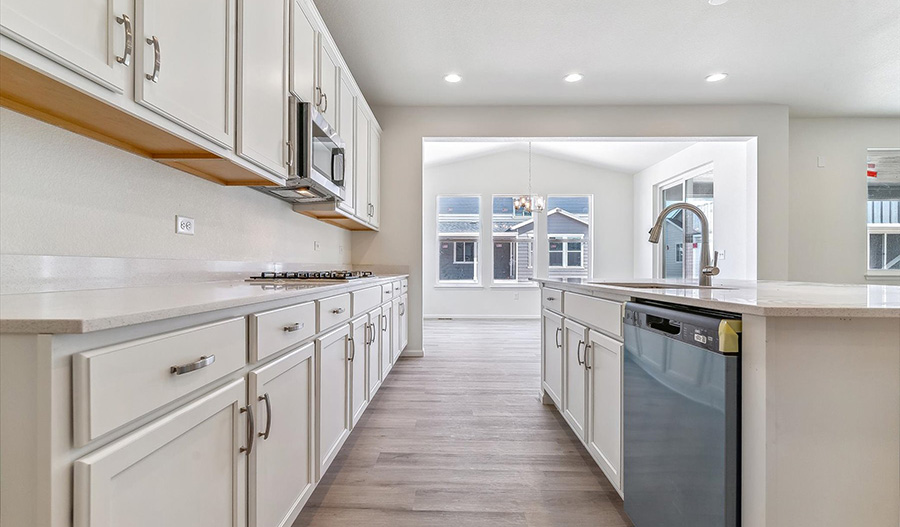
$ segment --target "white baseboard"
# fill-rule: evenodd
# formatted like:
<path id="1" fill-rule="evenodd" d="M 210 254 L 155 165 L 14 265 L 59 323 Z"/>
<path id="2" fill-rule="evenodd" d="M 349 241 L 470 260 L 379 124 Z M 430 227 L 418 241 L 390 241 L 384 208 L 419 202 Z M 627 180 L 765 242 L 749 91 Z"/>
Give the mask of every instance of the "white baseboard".
<path id="1" fill-rule="evenodd" d="M 401 357 L 406 357 L 413 358 L 424 357 L 424 350 L 405 349 L 401 354 Z"/>
<path id="2" fill-rule="evenodd" d="M 429 320 L 447 319 L 464 320 L 540 320 L 540 315 L 481 315 L 459 314 L 454 314 L 450 315 L 424 315 L 422 319 Z"/>

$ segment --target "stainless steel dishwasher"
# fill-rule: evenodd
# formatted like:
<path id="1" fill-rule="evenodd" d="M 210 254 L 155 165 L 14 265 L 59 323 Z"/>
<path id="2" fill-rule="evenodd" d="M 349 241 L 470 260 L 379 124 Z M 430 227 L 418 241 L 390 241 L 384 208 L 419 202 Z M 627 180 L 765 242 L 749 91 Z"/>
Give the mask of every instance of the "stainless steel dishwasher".
<path id="1" fill-rule="evenodd" d="M 737 315 L 697 310 L 689 311 L 669 305 L 627 303 L 625 314 L 624 400 L 624 509 L 636 527 L 737 527 L 740 523 L 740 339 L 741 323 Z"/>

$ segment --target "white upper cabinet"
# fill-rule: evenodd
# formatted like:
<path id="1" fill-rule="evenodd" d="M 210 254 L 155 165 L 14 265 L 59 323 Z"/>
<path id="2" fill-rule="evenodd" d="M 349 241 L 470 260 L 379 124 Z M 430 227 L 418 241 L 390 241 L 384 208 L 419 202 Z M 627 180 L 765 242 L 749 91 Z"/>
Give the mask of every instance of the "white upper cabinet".
<path id="1" fill-rule="evenodd" d="M 324 116 L 327 122 L 333 126 L 337 125 L 336 117 L 337 113 L 339 93 L 339 83 L 340 69 L 338 65 L 337 53 L 320 34 L 319 38 L 320 42 L 320 49 L 319 56 L 320 62 L 319 93 L 320 99 L 318 105 L 319 110 Z"/>
<path id="2" fill-rule="evenodd" d="M 346 75 L 342 74 L 340 80 L 340 86 L 338 102 L 337 132 L 345 142 L 345 177 L 344 181 L 345 193 L 344 200 L 338 206 L 349 213 L 354 214 L 356 205 L 355 196 L 355 153 L 354 149 L 356 106 L 356 99 L 351 81 Z"/>
<path id="3" fill-rule="evenodd" d="M 132 2 L 128 0 L 3 0 L 0 4 L 0 33 L 15 40 L 49 58 L 113 91 L 124 92 L 130 64 L 134 63 L 134 48 L 139 44 L 135 41 Z"/>
<path id="4" fill-rule="evenodd" d="M 290 62 L 291 92 L 305 102 L 317 104 L 317 71 L 318 33 L 310 15 L 307 11 L 303 2 L 296 0 L 291 0 L 290 25 L 291 58 Z"/>
<path id="5" fill-rule="evenodd" d="M 370 167 L 369 180 L 369 185 L 370 219 L 370 223 L 377 228 L 380 224 L 380 153 L 381 135 L 373 121 L 370 128 L 369 163 Z"/>
<path id="6" fill-rule="evenodd" d="M 234 47 L 236 28 L 235 0 L 136 0 L 136 63 L 135 97 L 138 102 L 201 134 L 225 147 L 233 147 L 234 68 Z"/>
<path id="7" fill-rule="evenodd" d="M 287 92 L 286 29 L 286 0 L 239 0 L 238 7 L 239 36 L 238 41 L 238 119 L 237 154 L 278 175 L 287 177 L 287 146 L 286 142 L 288 101 Z"/>
<path id="8" fill-rule="evenodd" d="M 356 197 L 355 210 L 358 217 L 367 221 L 370 215 L 369 190 L 369 120 L 361 104 L 357 101 L 356 110 L 356 134 L 354 139 L 355 143 L 355 163 Z"/>

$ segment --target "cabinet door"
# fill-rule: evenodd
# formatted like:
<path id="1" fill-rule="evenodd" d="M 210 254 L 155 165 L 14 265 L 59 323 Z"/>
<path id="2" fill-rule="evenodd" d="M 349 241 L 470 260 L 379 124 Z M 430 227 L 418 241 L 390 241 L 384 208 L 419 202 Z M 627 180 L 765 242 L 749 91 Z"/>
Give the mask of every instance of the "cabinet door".
<path id="1" fill-rule="evenodd" d="M 342 73 L 340 81 L 340 91 L 338 101 L 338 110 L 337 131 L 345 143 L 345 173 L 344 184 L 345 196 L 343 201 L 339 202 L 338 207 L 352 214 L 354 213 L 356 204 L 355 183 L 355 171 L 354 162 L 355 158 L 354 141 L 355 134 L 356 100 L 353 87 L 349 77 Z"/>
<path id="2" fill-rule="evenodd" d="M 370 402 L 380 386 L 382 377 L 381 356 L 381 351 L 384 345 L 385 337 L 389 338 L 389 334 L 386 329 L 384 310 L 379 307 L 369 313 L 369 321 L 371 334 L 367 357 L 367 384 Z"/>
<path id="3" fill-rule="evenodd" d="M 402 310 L 401 303 L 402 299 L 398 298 L 393 300 L 392 305 L 392 328 L 393 338 L 391 350 L 391 365 L 395 364 L 399 356 L 402 349 L 402 325 L 401 316 Z"/>
<path id="4" fill-rule="evenodd" d="M 382 326 L 383 332 L 381 354 L 381 371 L 382 369 L 381 381 L 384 382 L 392 366 L 393 348 L 393 344 L 397 337 L 394 327 L 394 314 L 396 311 L 395 307 L 396 301 L 384 304 L 382 308 Z"/>
<path id="5" fill-rule="evenodd" d="M 316 75 L 318 44 L 318 33 L 310 15 L 301 0 L 291 0 L 290 23 L 290 65 L 290 90 L 303 101 L 314 105 L 318 103 L 316 96 Z"/>
<path id="6" fill-rule="evenodd" d="M 74 527 L 221 527 L 246 525 L 246 460 L 241 450 L 249 445 L 245 415 L 241 410 L 246 399 L 244 379 L 239 379 L 76 461 L 74 465 Z"/>
<path id="7" fill-rule="evenodd" d="M 544 390 L 550 397 L 558 408 L 562 408 L 563 361 L 562 357 L 563 343 L 563 321 L 562 317 L 544 308 L 542 316 L 542 385 Z"/>
<path id="8" fill-rule="evenodd" d="M 586 361 L 589 383 L 588 388 L 589 414 L 587 445 L 589 451 L 615 488 L 621 492 L 622 488 L 622 398 L 623 344 L 597 332 L 590 329 Z"/>
<path id="9" fill-rule="evenodd" d="M 276 174 L 287 177 L 287 146 L 286 141 L 288 106 L 286 65 L 286 31 L 285 0 L 238 0 L 239 37 L 238 42 L 238 101 L 237 154 Z"/>
<path id="10" fill-rule="evenodd" d="M 380 150 L 381 138 L 380 134 L 373 124 L 370 130 L 370 135 L 369 156 L 370 160 L 369 189 L 369 200 L 371 204 L 371 214 L 370 221 L 373 226 L 378 227 L 380 223 Z"/>
<path id="11" fill-rule="evenodd" d="M 401 298 L 400 307 L 400 344 L 398 352 L 398 358 L 400 353 L 408 346 L 408 328 L 409 324 L 408 307 L 408 295 L 404 294 Z"/>
<path id="12" fill-rule="evenodd" d="M 337 113 L 339 94 L 339 82 L 340 68 L 336 65 L 339 63 L 336 52 L 320 33 L 319 37 L 320 45 L 319 55 L 320 63 L 320 74 L 319 81 L 320 95 L 319 110 L 323 115 L 328 123 L 336 128 L 337 122 L 336 117 Z"/>
<path id="13" fill-rule="evenodd" d="M 0 4 L 0 33 L 20 43 L 113 91 L 123 93 L 133 59 L 133 48 L 139 44 L 134 39 L 134 15 L 131 2 L 127 0 L 3 0 Z M 126 39 L 131 45 L 131 52 L 126 54 Z"/>
<path id="14" fill-rule="evenodd" d="M 370 217 L 369 196 L 368 186 L 369 182 L 369 119 L 357 99 L 355 124 L 356 132 L 354 140 L 355 144 L 355 162 L 356 198 L 355 211 L 358 218 L 368 222 Z"/>
<path id="15" fill-rule="evenodd" d="M 315 479 L 314 431 L 315 391 L 314 344 L 310 343 L 249 373 L 249 399 L 256 409 L 256 445 L 250 456 L 249 518 L 251 527 L 288 527 L 314 489 Z"/>
<path id="16" fill-rule="evenodd" d="M 137 102 L 171 119 L 228 148 L 233 147 L 234 67 L 234 41 L 236 30 L 235 0 L 136 0 L 138 58 L 135 83 L 135 98 Z"/>
<path id="17" fill-rule="evenodd" d="M 317 388 L 316 400 L 318 405 L 316 415 L 318 434 L 317 448 L 318 454 L 317 478 L 321 478 L 335 457 L 350 431 L 349 401 L 350 389 L 349 380 L 350 324 L 343 324 L 333 331 L 316 340 Z"/>
<path id="18" fill-rule="evenodd" d="M 371 332 L 368 323 L 368 315 L 364 315 L 351 322 L 350 354 L 348 358 L 350 370 L 350 402 L 351 428 L 356 424 L 363 413 L 368 403 L 368 390 L 366 384 L 366 360 L 368 353 Z"/>
<path id="19" fill-rule="evenodd" d="M 564 367 L 563 414 L 572 429 L 582 441 L 585 437 L 586 409 L 586 370 L 584 364 L 584 353 L 587 338 L 587 328 L 570 320 L 566 319 L 564 323 L 564 350 L 563 359 Z"/>

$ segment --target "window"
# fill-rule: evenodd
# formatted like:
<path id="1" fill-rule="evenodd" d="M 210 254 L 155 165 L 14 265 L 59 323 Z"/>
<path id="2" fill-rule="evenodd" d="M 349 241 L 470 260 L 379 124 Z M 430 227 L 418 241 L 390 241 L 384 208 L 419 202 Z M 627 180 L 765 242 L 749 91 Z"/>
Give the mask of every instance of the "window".
<path id="1" fill-rule="evenodd" d="M 660 277 L 665 278 L 673 278 L 690 280 L 699 278 L 702 246 L 701 224 L 697 216 L 679 209 L 664 220 L 662 235 L 659 245 Z M 672 203 L 687 202 L 700 208 L 707 217 L 709 223 L 710 241 L 711 247 L 713 242 L 713 218 L 714 192 L 713 173 L 710 166 L 690 172 L 686 177 L 679 177 L 660 186 L 660 196 L 657 214 Z"/>
<path id="2" fill-rule="evenodd" d="M 590 278 L 591 204 L 591 196 L 547 196 L 547 231 L 549 266 L 547 275 L 551 278 Z"/>
<path id="3" fill-rule="evenodd" d="M 534 227 L 531 213 L 523 209 L 516 210 L 514 206 L 514 196 L 492 196 L 492 236 L 493 282 L 499 284 L 513 284 L 528 283 L 533 273 L 532 259 Z"/>
<path id="4" fill-rule="evenodd" d="M 475 284 L 479 283 L 478 264 L 478 253 L 480 234 L 480 198 L 476 196 L 437 196 L 438 275 L 438 282 L 449 284 Z"/>
<path id="5" fill-rule="evenodd" d="M 867 235 L 868 257 L 867 275 L 900 275 L 900 149 L 870 149 L 868 153 L 867 168 Z"/>

